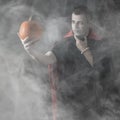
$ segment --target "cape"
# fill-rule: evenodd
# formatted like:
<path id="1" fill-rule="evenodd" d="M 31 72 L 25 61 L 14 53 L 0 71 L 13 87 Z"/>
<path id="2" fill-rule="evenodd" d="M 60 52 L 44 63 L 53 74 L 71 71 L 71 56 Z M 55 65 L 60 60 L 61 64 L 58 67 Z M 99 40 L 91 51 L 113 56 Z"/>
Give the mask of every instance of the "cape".
<path id="1" fill-rule="evenodd" d="M 52 106 L 52 110 L 53 120 L 57 120 L 57 88 L 56 83 L 58 79 L 59 81 L 59 76 L 56 69 L 57 65 L 55 64 L 50 64 L 48 65 L 49 79 L 50 83 L 51 93 Z M 101 40 L 102 38 L 96 34 L 96 33 L 91 30 L 93 29 L 90 29 L 88 36 L 88 38 L 95 40 Z M 66 33 L 64 37 L 65 39 L 73 36 L 73 33 L 71 29 L 67 34 Z"/>

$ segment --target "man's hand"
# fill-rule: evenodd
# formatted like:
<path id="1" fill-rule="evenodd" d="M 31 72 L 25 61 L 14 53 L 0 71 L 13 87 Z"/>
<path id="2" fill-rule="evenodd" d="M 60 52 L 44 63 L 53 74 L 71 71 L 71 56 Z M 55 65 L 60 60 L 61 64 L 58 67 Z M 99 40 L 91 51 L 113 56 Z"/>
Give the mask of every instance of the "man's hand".
<path id="1" fill-rule="evenodd" d="M 24 38 L 26 39 L 21 39 L 20 35 L 19 34 L 18 32 L 17 34 L 21 41 L 25 49 L 28 53 L 33 59 L 38 61 L 46 65 L 55 63 L 56 61 L 56 56 L 51 52 L 53 51 L 48 51 L 44 53 L 41 52 L 44 52 L 45 46 L 43 45 L 45 44 L 43 39 L 43 41 L 39 39 L 35 40 L 36 39 L 31 39 L 28 37 Z M 40 44 L 39 42 L 40 40 Z"/>
<path id="2" fill-rule="evenodd" d="M 83 40 L 85 41 L 79 40 L 75 35 L 74 37 L 76 41 L 76 45 L 77 47 L 81 52 L 88 47 L 87 44 L 87 39 Z"/>
<path id="3" fill-rule="evenodd" d="M 32 46 L 34 44 L 39 40 L 37 39 L 38 40 L 33 40 L 28 37 L 28 35 L 25 39 L 21 39 L 20 35 L 19 34 L 18 32 L 17 34 L 23 45 L 26 51 L 27 50 L 28 51 Z"/>
<path id="4" fill-rule="evenodd" d="M 89 49 L 88 45 L 87 44 L 87 39 L 83 40 L 85 41 L 80 40 L 75 36 L 74 36 L 76 41 L 76 45 L 77 47 L 81 52 L 82 55 L 83 53 L 85 57 L 91 66 L 93 66 L 93 56 L 90 50 Z"/>
<path id="5" fill-rule="evenodd" d="M 37 39 L 35 40 L 34 38 L 34 40 L 29 38 L 28 35 L 25 39 L 21 39 L 21 38 L 18 32 L 17 34 L 18 36 L 21 41 L 22 45 L 23 43 L 24 48 L 30 56 L 34 59 L 36 59 L 36 54 L 38 51 L 36 49 L 36 45 L 37 41 L 40 41 Z"/>

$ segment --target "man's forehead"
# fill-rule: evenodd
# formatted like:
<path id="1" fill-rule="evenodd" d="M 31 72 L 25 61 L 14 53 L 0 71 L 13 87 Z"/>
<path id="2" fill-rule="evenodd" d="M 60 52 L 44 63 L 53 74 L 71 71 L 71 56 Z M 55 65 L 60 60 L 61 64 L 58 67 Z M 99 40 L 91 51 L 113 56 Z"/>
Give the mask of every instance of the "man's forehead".
<path id="1" fill-rule="evenodd" d="M 86 19 L 86 16 L 83 14 L 77 15 L 73 13 L 72 16 L 72 20 L 81 20 L 79 21 L 84 20 Z"/>

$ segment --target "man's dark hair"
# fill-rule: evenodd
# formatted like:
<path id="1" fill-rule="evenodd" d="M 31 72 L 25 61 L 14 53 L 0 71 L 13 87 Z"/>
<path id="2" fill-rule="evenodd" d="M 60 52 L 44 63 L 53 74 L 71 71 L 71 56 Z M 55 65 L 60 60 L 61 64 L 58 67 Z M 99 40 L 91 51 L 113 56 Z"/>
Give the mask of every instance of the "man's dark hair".
<path id="1" fill-rule="evenodd" d="M 82 14 L 87 16 L 85 17 L 89 17 L 87 18 L 92 19 L 92 15 L 90 11 L 86 6 L 80 5 L 76 7 L 75 6 L 72 13 L 74 13 L 76 15 L 81 15 Z"/>

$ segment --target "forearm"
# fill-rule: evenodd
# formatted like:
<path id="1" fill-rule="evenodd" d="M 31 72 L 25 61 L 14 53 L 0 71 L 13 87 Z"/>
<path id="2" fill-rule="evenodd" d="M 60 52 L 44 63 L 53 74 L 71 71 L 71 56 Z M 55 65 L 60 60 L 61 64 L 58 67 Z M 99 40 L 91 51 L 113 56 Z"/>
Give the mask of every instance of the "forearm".
<path id="1" fill-rule="evenodd" d="M 87 48 L 81 48 L 83 49 L 78 48 L 82 55 L 83 54 L 84 55 L 86 59 L 93 68 L 93 56 L 89 48 L 90 47 L 85 47 Z"/>
<path id="2" fill-rule="evenodd" d="M 91 66 L 93 66 L 93 56 L 90 50 L 88 50 L 83 53 L 85 57 Z"/>
<path id="3" fill-rule="evenodd" d="M 49 51 L 47 50 L 51 48 L 44 43 L 47 43 L 41 40 L 32 40 L 28 38 L 30 37 L 27 37 L 23 40 L 21 40 L 24 47 L 24 48 L 31 57 L 35 60 L 41 62 L 41 63 L 46 65 L 55 63 L 56 61 L 56 57 L 55 56 L 51 51 L 47 52 L 45 51 Z"/>
<path id="4" fill-rule="evenodd" d="M 56 62 L 56 58 L 54 54 L 50 51 L 46 52 L 48 53 L 43 54 L 38 51 L 33 50 L 31 51 L 32 50 L 27 50 L 28 53 L 33 59 L 38 61 L 41 62 L 41 63 L 46 65 L 55 63 Z"/>

